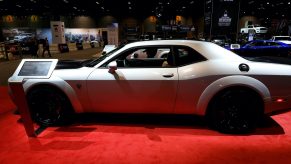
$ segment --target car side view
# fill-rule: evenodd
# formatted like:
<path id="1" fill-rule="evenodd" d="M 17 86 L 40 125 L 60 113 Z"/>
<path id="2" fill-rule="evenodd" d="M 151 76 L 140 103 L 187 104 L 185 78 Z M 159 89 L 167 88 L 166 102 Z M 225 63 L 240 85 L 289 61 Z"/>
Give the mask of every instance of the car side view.
<path id="1" fill-rule="evenodd" d="M 255 127 L 260 117 L 273 112 L 291 108 L 291 66 L 280 64 L 249 61 L 228 50 L 213 43 L 200 41 L 180 40 L 157 40 L 136 42 L 119 47 L 96 59 L 77 61 L 59 61 L 53 71 L 46 74 L 44 79 L 33 75 L 25 78 L 26 74 L 19 74 L 27 62 L 36 61 L 41 59 L 24 59 L 15 72 L 7 82 L 11 82 L 20 76 L 24 76 L 23 86 L 32 116 L 35 122 L 44 126 L 55 125 L 67 121 L 71 114 L 75 113 L 92 112 L 121 113 L 148 113 L 171 114 L 189 114 L 205 116 L 210 126 L 218 131 L 228 133 L 240 133 L 251 132 Z M 147 55 L 147 57 L 137 58 L 132 57 L 135 52 L 143 52 L 147 49 L 157 49 L 156 53 L 163 53 L 163 58 L 155 54 Z M 18 93 L 11 93 L 13 99 Z M 27 67 L 31 70 L 35 68 Z"/>

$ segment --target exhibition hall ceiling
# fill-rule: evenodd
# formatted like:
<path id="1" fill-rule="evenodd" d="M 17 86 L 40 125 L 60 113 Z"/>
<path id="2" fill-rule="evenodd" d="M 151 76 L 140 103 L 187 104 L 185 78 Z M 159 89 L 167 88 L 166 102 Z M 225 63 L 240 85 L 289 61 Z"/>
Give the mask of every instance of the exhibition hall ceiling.
<path id="1" fill-rule="evenodd" d="M 129 16 L 146 17 L 150 15 L 155 15 L 159 17 L 171 17 L 177 15 L 200 17 L 204 15 L 204 4 L 205 0 L 0 0 L 0 15 L 33 15 L 31 14 L 47 16 L 56 15 L 63 15 L 74 16 L 85 15 L 96 16 L 96 17 L 104 15 L 123 16 Z M 247 15 L 253 15 L 262 18 L 272 17 L 279 18 L 290 17 L 291 1 L 291 0 L 241 0 L 240 9 L 240 16 Z M 224 0 L 216 0 L 219 1 L 226 1 Z M 231 1 L 233 0 L 226 0 Z"/>

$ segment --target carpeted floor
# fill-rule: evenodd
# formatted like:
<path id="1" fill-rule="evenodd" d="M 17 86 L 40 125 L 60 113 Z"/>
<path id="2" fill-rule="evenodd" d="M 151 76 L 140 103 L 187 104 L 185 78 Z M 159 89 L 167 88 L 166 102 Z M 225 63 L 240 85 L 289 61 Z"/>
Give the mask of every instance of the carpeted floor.
<path id="1" fill-rule="evenodd" d="M 203 122 L 202 118 L 190 116 L 176 116 L 140 115 L 84 114 L 77 116 L 75 123 L 67 127 L 51 127 L 46 129 L 36 138 L 28 138 L 25 133 L 24 129 L 19 116 L 14 114 L 15 107 L 8 96 L 6 87 L 0 87 L 0 163 L 52 163 L 56 164 L 61 163 L 108 163 L 112 164 L 121 163 L 139 163 L 143 164 L 154 163 L 163 163 L 167 164 L 176 163 L 182 164 L 191 163 L 265 163 L 291 163 L 291 112 L 270 117 L 266 117 L 266 119 L 254 133 L 247 135 L 225 135 L 209 129 Z"/>

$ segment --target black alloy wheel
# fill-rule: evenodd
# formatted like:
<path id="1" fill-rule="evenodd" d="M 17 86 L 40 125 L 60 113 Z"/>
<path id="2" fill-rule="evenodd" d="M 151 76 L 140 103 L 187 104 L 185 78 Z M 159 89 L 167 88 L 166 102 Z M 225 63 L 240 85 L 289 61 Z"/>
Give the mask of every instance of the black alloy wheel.
<path id="1" fill-rule="evenodd" d="M 262 103 L 260 99 L 255 93 L 248 91 L 244 89 L 231 89 L 233 90 L 228 90 L 221 93 L 214 98 L 209 107 L 207 115 L 210 126 L 220 132 L 224 133 L 237 134 L 248 133 L 254 130 L 257 121 L 263 110 Z"/>
<path id="2" fill-rule="evenodd" d="M 46 86 L 41 86 L 34 89 L 29 92 L 27 97 L 28 103 L 32 117 L 33 120 L 40 125 L 44 126 L 63 125 L 69 123 L 73 112 L 71 105 L 66 95 L 57 89 L 52 87 Z"/>

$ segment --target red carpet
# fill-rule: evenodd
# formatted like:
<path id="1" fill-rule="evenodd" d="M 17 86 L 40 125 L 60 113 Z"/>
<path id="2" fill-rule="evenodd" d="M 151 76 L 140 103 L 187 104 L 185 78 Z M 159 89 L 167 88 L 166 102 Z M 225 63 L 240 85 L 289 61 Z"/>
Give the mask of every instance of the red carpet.
<path id="1" fill-rule="evenodd" d="M 1 86 L 0 87 L 0 114 L 2 114 L 8 111 L 10 111 L 16 108 L 15 106 L 8 95 L 8 92 L 7 87 Z"/>
<path id="2" fill-rule="evenodd" d="M 198 122 L 191 121 L 191 117 L 174 117 L 156 116 L 152 117 L 146 116 L 142 117 L 128 116 L 103 115 L 95 116 L 79 116 L 78 123 L 68 127 L 54 127 L 48 128 L 36 138 L 27 138 L 22 124 L 18 122 L 19 116 L 13 114 L 14 106 L 6 93 L 7 89 L 1 87 L 0 142 L 0 163 L 52 163 L 56 164 L 61 163 L 108 163 L 112 164 L 121 163 L 139 163 L 143 164 L 154 163 L 163 163 L 168 164 L 175 163 L 179 164 L 196 163 L 265 163 L 291 163 L 291 112 L 290 112 L 267 118 L 264 124 L 259 127 L 255 132 L 249 135 L 225 135 L 209 129 L 205 125 Z"/>

